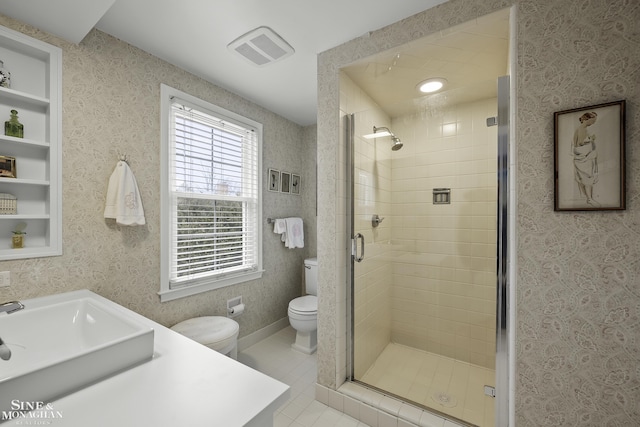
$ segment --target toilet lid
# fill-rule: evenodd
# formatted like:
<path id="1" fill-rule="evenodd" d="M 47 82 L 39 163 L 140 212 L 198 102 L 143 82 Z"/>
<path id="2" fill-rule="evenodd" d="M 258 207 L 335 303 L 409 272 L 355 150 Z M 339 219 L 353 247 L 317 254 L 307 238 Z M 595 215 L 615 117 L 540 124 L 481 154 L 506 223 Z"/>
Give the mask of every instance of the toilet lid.
<path id="1" fill-rule="evenodd" d="M 207 346 L 218 343 L 221 345 L 226 345 L 227 341 L 235 338 L 239 331 L 239 326 L 237 322 L 229 318 L 218 316 L 205 316 L 186 320 L 175 325 L 171 329 L 200 343 Z"/>
<path id="2" fill-rule="evenodd" d="M 311 312 L 317 312 L 317 297 L 312 295 L 308 295 L 296 298 L 289 303 L 289 309 L 298 312 L 306 313 Z"/>

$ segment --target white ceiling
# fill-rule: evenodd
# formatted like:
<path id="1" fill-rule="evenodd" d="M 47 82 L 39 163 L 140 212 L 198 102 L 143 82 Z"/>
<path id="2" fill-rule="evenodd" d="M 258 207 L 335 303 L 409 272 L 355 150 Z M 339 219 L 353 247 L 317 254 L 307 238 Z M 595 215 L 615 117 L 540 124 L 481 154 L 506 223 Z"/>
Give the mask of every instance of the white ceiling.
<path id="1" fill-rule="evenodd" d="M 258 104 L 301 125 L 316 123 L 317 100 L 316 54 L 442 3 L 447 0 L 325 0 L 319 1 L 285 0 L 27 0 L 1 0 L 0 13 L 29 24 L 78 44 L 93 27 L 101 30 Z M 295 54 L 283 60 L 264 67 L 256 67 L 229 51 L 226 46 L 237 37 L 259 26 L 266 26 L 271 28 L 293 46 Z"/>
<path id="2" fill-rule="evenodd" d="M 497 92 L 497 77 L 508 74 L 509 30 L 509 9 L 496 12 L 434 34 L 357 62 L 343 69 L 348 76 L 366 93 L 392 118 L 402 116 L 449 105 L 455 105 L 495 97 Z M 445 78 L 447 83 L 443 90 L 435 94 L 425 95 L 418 92 L 416 86 L 427 78 Z"/>

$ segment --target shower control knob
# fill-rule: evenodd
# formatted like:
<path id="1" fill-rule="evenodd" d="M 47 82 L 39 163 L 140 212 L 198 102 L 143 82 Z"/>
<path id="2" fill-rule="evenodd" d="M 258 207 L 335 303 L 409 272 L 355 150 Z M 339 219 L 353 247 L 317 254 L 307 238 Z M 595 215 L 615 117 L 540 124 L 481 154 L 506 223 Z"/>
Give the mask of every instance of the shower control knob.
<path id="1" fill-rule="evenodd" d="M 379 226 L 381 222 L 385 219 L 384 217 L 380 217 L 378 214 L 374 214 L 372 217 L 372 225 L 374 228 Z"/>

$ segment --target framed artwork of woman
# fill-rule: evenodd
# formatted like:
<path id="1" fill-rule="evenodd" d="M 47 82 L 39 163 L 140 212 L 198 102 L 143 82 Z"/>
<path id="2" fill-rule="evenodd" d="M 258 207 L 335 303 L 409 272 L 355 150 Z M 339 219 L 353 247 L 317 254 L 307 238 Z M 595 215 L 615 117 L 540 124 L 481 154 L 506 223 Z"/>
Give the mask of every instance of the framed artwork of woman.
<path id="1" fill-rule="evenodd" d="M 625 191 L 625 100 L 569 110 L 554 113 L 555 176 L 555 187 L 554 210 L 559 211 L 622 210 L 626 208 Z"/>

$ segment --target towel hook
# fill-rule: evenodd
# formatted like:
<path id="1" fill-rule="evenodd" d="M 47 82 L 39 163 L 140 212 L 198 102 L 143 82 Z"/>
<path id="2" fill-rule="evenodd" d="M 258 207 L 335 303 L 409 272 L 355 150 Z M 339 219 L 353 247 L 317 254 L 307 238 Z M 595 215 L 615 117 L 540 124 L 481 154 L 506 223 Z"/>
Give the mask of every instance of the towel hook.
<path id="1" fill-rule="evenodd" d="M 120 161 L 123 161 L 128 164 L 128 155 L 126 154 L 120 154 L 119 152 L 118 157 Z"/>

